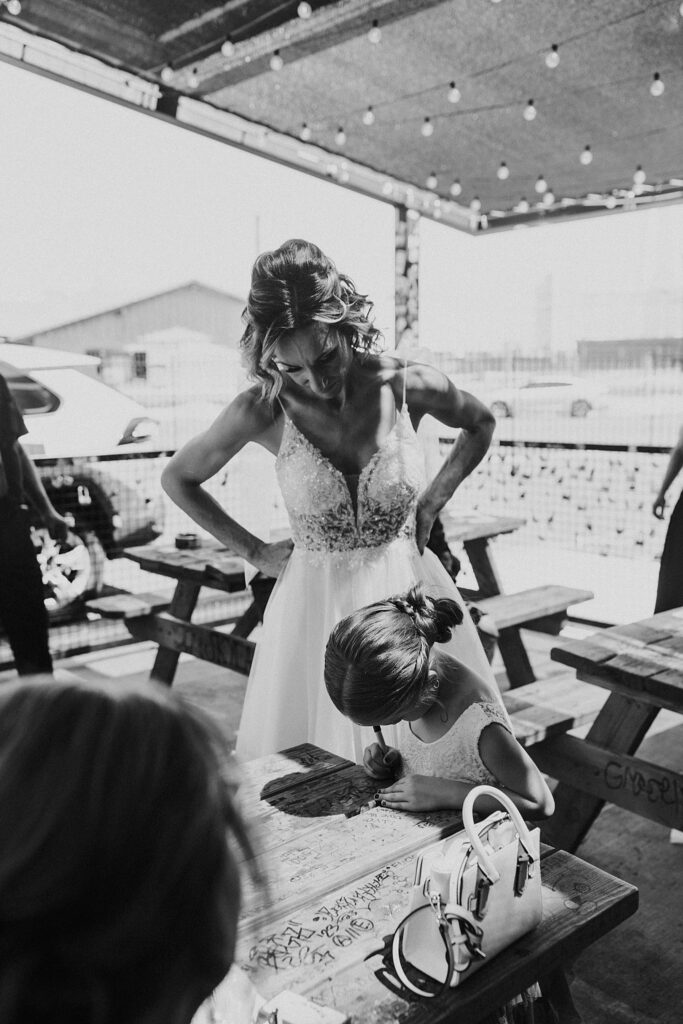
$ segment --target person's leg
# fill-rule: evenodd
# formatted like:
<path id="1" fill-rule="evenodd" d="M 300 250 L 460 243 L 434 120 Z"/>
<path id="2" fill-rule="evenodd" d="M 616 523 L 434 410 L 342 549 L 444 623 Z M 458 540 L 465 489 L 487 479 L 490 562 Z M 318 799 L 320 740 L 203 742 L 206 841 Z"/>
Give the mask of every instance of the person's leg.
<path id="1" fill-rule="evenodd" d="M 655 607 L 655 613 L 664 611 L 683 606 L 683 492 L 673 509 L 669 522 L 661 558 Z"/>
<path id="2" fill-rule="evenodd" d="M 52 663 L 48 643 L 48 619 L 44 601 L 41 573 L 30 536 L 28 512 L 21 508 L 0 515 L 0 617 L 13 652 L 17 670 L 20 675 L 52 674 Z"/>

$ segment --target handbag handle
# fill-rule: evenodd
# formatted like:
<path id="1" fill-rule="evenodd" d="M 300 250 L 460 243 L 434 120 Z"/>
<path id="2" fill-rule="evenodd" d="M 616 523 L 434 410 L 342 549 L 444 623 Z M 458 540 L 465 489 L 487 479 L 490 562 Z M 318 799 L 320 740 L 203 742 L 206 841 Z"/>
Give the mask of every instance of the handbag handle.
<path id="1" fill-rule="evenodd" d="M 525 848 L 527 853 L 531 856 L 531 834 L 518 809 L 508 796 L 499 789 L 489 785 L 480 785 L 475 787 L 466 795 L 462 808 L 463 824 L 468 835 L 473 848 L 477 855 L 480 868 L 493 884 L 501 878 L 492 860 L 485 850 L 482 842 L 476 830 L 473 815 L 475 801 L 486 794 L 498 801 L 509 814 L 516 828 L 520 841 Z"/>

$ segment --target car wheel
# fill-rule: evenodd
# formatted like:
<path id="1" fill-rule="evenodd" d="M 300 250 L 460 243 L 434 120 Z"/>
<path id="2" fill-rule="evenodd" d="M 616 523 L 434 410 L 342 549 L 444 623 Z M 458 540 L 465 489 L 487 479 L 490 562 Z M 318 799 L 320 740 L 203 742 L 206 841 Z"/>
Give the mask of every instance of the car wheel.
<path id="1" fill-rule="evenodd" d="M 64 542 L 54 541 L 44 528 L 33 529 L 33 538 L 42 575 L 46 607 L 51 619 L 67 618 L 81 607 L 84 601 L 100 593 L 103 588 L 106 557 L 102 544 L 93 530 L 77 529 L 69 532 Z"/>
<path id="2" fill-rule="evenodd" d="M 498 400 L 491 403 L 490 410 L 496 418 L 502 418 L 511 417 L 512 413 L 510 407 L 503 401 Z"/>
<path id="3" fill-rule="evenodd" d="M 591 408 L 590 404 L 585 400 L 580 399 L 573 402 L 571 406 L 570 413 L 572 417 L 580 417 L 582 418 L 587 416 Z"/>

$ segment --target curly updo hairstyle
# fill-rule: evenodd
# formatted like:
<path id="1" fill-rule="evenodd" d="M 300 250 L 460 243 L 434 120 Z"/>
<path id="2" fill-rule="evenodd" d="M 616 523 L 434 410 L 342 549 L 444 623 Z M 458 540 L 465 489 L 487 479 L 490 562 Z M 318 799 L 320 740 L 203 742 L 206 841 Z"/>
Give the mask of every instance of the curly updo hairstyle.
<path id="1" fill-rule="evenodd" d="M 240 895 L 238 858 L 251 856 L 250 844 L 233 804 L 224 774 L 223 740 L 211 724 L 167 688 L 124 680 L 63 682 L 42 680 L 3 684 L 0 694 L 0 1019 L 3 1024 L 130 1024 L 134 1021 L 186 1022 L 225 975 L 233 959 Z"/>
<path id="2" fill-rule="evenodd" d="M 373 306 L 366 296 L 359 293 L 351 279 L 338 271 L 334 263 L 316 245 L 301 239 L 291 239 L 275 250 L 262 253 L 253 266 L 249 296 L 242 318 L 246 326 L 240 342 L 246 368 L 251 379 L 261 383 L 263 397 L 272 403 L 282 387 L 282 379 L 273 359 L 275 345 L 290 332 L 318 322 L 335 325 L 353 351 L 363 353 L 380 350 L 381 333 L 370 320 Z"/>
<path id="3" fill-rule="evenodd" d="M 364 607 L 341 620 L 333 629 L 328 640 L 325 657 L 325 683 L 331 699 L 340 712 L 360 725 L 380 724 L 415 706 L 430 695 L 429 657 L 432 644 L 449 640 L 454 627 L 463 621 L 463 611 L 453 599 L 428 596 L 419 583 L 405 593 Z"/>

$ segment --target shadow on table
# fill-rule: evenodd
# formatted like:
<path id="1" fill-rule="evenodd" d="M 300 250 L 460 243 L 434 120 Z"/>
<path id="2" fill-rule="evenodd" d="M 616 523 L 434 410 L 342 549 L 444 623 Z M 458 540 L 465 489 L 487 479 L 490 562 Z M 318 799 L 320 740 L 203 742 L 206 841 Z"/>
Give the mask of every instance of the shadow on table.
<path id="1" fill-rule="evenodd" d="M 286 814 L 307 818 L 324 817 L 345 814 L 349 817 L 361 812 L 363 805 L 372 800 L 379 786 L 378 782 L 367 777 L 360 768 L 355 767 L 347 772 L 309 779 L 300 772 L 289 773 L 269 781 L 260 792 L 260 799 Z M 342 774 L 347 775 L 342 781 Z"/>

